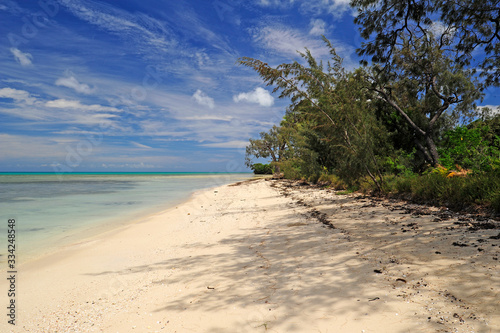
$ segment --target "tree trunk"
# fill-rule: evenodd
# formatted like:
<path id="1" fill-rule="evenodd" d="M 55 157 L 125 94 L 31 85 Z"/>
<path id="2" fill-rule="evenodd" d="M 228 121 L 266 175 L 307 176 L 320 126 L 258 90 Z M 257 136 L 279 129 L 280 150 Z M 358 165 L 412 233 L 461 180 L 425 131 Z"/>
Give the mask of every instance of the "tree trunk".
<path id="1" fill-rule="evenodd" d="M 434 167 L 438 166 L 439 160 L 439 154 L 438 154 L 436 145 L 434 141 L 430 135 L 426 134 L 424 138 L 425 140 L 425 147 L 416 137 L 414 141 L 417 148 L 424 156 L 425 161 L 429 163 Z"/>
<path id="2" fill-rule="evenodd" d="M 439 161 L 439 156 L 436 145 L 431 135 L 432 134 L 427 133 L 425 138 L 428 151 L 429 155 L 430 155 L 431 161 L 430 161 L 432 166 L 435 167 L 438 165 Z"/>
<path id="3" fill-rule="evenodd" d="M 428 149 L 421 144 L 417 138 L 414 138 L 414 142 L 416 147 L 417 147 L 418 151 L 420 151 L 423 155 L 425 161 L 432 164 L 432 158 L 428 151 Z"/>
<path id="4" fill-rule="evenodd" d="M 280 172 L 280 167 L 281 157 L 278 158 L 277 159 L 273 153 L 272 159 L 272 163 L 271 164 L 274 169 L 274 173 L 277 174 L 281 173 Z"/>
<path id="5" fill-rule="evenodd" d="M 380 184 L 377 180 L 376 178 L 371 172 L 368 167 L 368 166 L 365 165 L 365 169 L 370 177 L 374 182 L 377 187 L 378 192 L 380 193 L 382 192 L 382 188 Z"/>

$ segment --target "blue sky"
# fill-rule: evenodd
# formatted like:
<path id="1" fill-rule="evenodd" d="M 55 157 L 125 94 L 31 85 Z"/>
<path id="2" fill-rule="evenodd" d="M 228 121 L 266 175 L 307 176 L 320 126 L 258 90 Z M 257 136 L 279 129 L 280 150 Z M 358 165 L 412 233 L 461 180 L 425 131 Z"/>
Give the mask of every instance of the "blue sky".
<path id="1" fill-rule="evenodd" d="M 208 172 L 247 171 L 244 165 L 244 148 L 250 138 L 278 123 L 289 102 L 279 99 L 265 86 L 254 71 L 234 64 L 239 57 L 246 56 L 257 58 L 273 65 L 298 59 L 297 51 L 308 47 L 317 58 L 327 59 L 328 51 L 321 40 L 322 33 L 331 40 L 348 68 L 354 68 L 359 63 L 354 51 L 361 41 L 353 22 L 353 13 L 346 0 L 259 0 L 115 1 L 63 0 L 20 1 L 0 0 L 0 139 L 0 171 L 43 171 L 48 172 L 127 171 L 204 171 Z M 487 92 L 483 105 L 498 105 L 498 93 Z"/>

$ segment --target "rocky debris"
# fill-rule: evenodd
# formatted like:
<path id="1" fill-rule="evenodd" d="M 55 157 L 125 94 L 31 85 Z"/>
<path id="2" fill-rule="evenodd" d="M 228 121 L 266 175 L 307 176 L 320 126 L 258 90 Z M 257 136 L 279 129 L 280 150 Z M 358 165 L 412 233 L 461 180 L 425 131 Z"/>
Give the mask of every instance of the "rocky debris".
<path id="1" fill-rule="evenodd" d="M 450 265 L 467 275 L 471 270 L 478 274 L 484 274 L 485 281 L 489 281 L 498 264 L 500 241 L 500 233 L 491 233 L 500 228 L 500 222 L 493 217 L 470 212 L 460 213 L 452 211 L 445 207 L 426 206 L 408 202 L 399 199 L 372 197 L 356 193 L 337 195 L 335 191 L 322 188 L 302 182 L 283 180 L 276 182 L 279 191 L 292 198 L 297 205 L 306 208 L 309 216 L 325 224 L 335 224 L 337 231 L 343 234 L 348 241 L 361 248 L 356 252 L 357 257 L 370 263 L 373 275 L 380 284 L 385 280 L 405 301 L 423 304 L 429 321 L 441 325 L 444 332 L 470 332 L 485 324 L 488 319 L 488 313 L 483 311 L 484 307 L 477 308 L 473 299 L 463 297 L 459 299 L 450 292 L 439 288 L 441 279 L 446 278 L 448 273 L 439 273 L 439 280 L 419 270 L 425 262 L 436 260 L 435 265 Z M 395 252 L 391 250 L 391 244 L 408 246 L 408 250 Z M 478 290 L 490 289 L 490 285 L 478 285 Z M 362 248 L 367 245 L 374 248 Z M 485 301 L 492 301 L 487 296 Z M 449 289 L 453 292 L 460 289 Z"/>
<path id="2" fill-rule="evenodd" d="M 282 173 L 275 173 L 273 174 L 271 179 L 275 180 L 282 179 L 284 178 L 284 174 Z"/>

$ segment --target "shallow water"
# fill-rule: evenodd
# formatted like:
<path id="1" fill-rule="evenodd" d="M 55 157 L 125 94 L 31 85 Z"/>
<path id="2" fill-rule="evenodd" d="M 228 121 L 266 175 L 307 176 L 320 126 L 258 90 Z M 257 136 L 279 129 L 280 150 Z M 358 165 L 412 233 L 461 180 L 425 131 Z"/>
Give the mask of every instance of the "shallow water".
<path id="1" fill-rule="evenodd" d="M 216 174 L 145 173 L 138 174 L 0 174 L 0 261 L 4 261 L 7 250 L 7 221 L 15 218 L 16 240 L 16 253 L 18 262 L 39 255 L 78 240 L 79 236 L 85 237 L 94 231 L 101 230 L 131 221 L 168 208 L 187 199 L 194 191 L 247 179 L 254 176 L 248 173 Z"/>

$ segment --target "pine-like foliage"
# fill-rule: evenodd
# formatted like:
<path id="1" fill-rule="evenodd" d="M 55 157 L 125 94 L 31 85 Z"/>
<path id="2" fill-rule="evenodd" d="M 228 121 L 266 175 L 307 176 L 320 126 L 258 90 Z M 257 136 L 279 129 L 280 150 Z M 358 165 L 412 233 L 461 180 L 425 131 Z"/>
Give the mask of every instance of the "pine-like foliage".
<path id="1" fill-rule="evenodd" d="M 482 68 L 481 74 L 485 79 L 485 85 L 500 85 L 500 0 L 494 0 L 351 0 L 351 6 L 358 10 L 355 21 L 360 27 L 361 36 L 366 40 L 358 51 L 359 56 L 369 55 L 374 63 L 387 64 L 392 57 L 394 49 L 402 43 L 403 38 L 408 38 L 412 41 L 423 39 L 429 39 L 429 35 L 433 34 L 442 46 L 446 46 L 448 56 L 463 66 L 473 65 Z M 474 51 L 476 56 L 471 56 Z M 482 52 L 483 56 L 477 57 Z"/>
<path id="2" fill-rule="evenodd" d="M 380 137 L 384 135 L 372 109 L 370 91 L 365 88 L 365 73 L 360 69 L 353 73 L 347 72 L 342 65 L 342 59 L 338 56 L 330 42 L 323 38 L 330 49 L 331 60 L 324 69 L 322 62 L 317 62 L 308 49 L 301 54 L 307 65 L 296 62 L 282 64 L 274 68 L 259 60 L 247 57 L 239 59 L 239 63 L 257 71 L 266 84 L 275 87 L 273 92 L 280 92 L 280 98 L 289 97 L 292 102 L 290 108 L 299 113 L 310 124 L 309 129 L 314 131 L 321 140 L 334 150 L 336 158 L 335 168 L 334 172 L 348 182 L 358 179 L 363 175 L 369 176 L 379 189 L 381 188 L 382 176 L 379 170 L 377 155 L 380 145 Z"/>

